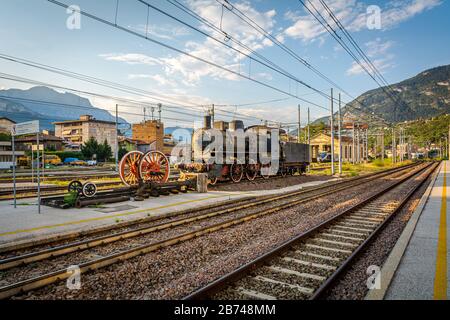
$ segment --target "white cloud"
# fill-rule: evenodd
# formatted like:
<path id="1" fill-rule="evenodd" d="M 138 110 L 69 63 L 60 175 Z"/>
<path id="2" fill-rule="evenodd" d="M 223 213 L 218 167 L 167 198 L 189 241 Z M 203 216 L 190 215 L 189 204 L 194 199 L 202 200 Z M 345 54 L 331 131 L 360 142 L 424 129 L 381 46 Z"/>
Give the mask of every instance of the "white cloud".
<path id="1" fill-rule="evenodd" d="M 423 12 L 439 6 L 442 2 L 441 0 L 402 0 L 388 2 L 381 10 L 382 30 L 390 29 L 405 21 L 410 19 Z M 328 0 L 327 4 L 336 16 L 348 31 L 360 31 L 367 28 L 367 15 L 366 11 L 369 4 L 352 0 Z M 306 41 L 310 41 L 327 33 L 324 27 L 305 9 L 305 13 L 303 15 L 299 12 L 288 11 L 285 15 L 285 19 L 292 21 L 293 25 L 285 29 L 284 34 L 289 37 Z M 311 0 L 311 4 L 307 3 L 308 7 L 318 16 L 314 9 L 315 8 L 319 11 L 324 18 L 333 28 L 337 29 L 336 25 L 326 10 L 322 5 L 319 0 Z"/>
<path id="2" fill-rule="evenodd" d="M 223 79 L 235 81 L 242 79 L 237 75 L 182 54 L 157 58 L 153 58 L 143 54 L 129 53 L 127 54 L 104 54 L 100 56 L 109 61 L 118 61 L 133 65 L 140 64 L 153 66 L 160 65 L 166 77 L 178 77 L 185 86 L 194 86 L 205 77 L 210 77 L 214 79 Z M 223 34 L 216 33 L 213 35 L 223 40 L 226 34 L 243 43 L 253 50 L 260 50 L 266 47 L 270 47 L 274 44 L 229 11 L 214 0 L 187 0 L 187 5 L 200 16 L 208 20 L 215 25 L 222 28 Z M 185 43 L 184 48 L 189 54 L 214 63 L 236 72 L 244 68 L 245 56 L 225 47 L 221 44 L 209 38 L 199 42 L 189 41 Z M 261 12 L 252 7 L 246 0 L 232 4 L 267 31 L 272 32 L 275 25 L 276 10 Z M 149 28 L 150 32 L 161 31 L 160 29 Z M 204 31 L 211 32 L 206 26 L 201 26 Z M 278 40 L 283 41 L 285 36 L 279 35 Z M 245 49 L 239 48 L 242 52 L 247 53 Z M 166 31 L 162 36 L 168 36 Z M 158 82 L 162 84 L 161 78 Z"/>
<path id="3" fill-rule="evenodd" d="M 373 61 L 372 60 L 373 65 L 377 68 L 380 73 L 384 73 L 387 70 L 393 67 L 394 65 L 391 56 L 387 58 L 377 59 Z M 366 72 L 360 65 L 355 62 L 353 62 L 351 67 L 348 69 L 346 73 L 351 76 L 354 75 L 358 75 L 362 74 Z M 374 73 L 368 64 L 364 62 L 360 63 L 373 75 Z"/>
<path id="4" fill-rule="evenodd" d="M 381 38 L 376 38 L 378 39 L 365 43 L 365 46 L 368 48 L 366 54 L 370 57 L 375 57 L 377 56 L 386 54 L 389 49 L 395 44 L 393 41 L 388 41 L 382 42 Z"/>
<path id="5" fill-rule="evenodd" d="M 177 37 L 182 37 L 187 36 L 191 34 L 188 28 L 183 26 L 169 25 L 168 24 L 162 25 L 144 25 L 143 24 L 136 26 L 129 26 L 127 27 L 138 32 L 145 35 L 157 37 L 161 39 L 171 40 Z"/>
<path id="6" fill-rule="evenodd" d="M 273 46 L 272 41 L 266 39 L 254 29 L 244 23 L 237 17 L 224 8 L 222 19 L 222 7 L 215 0 L 188 0 L 187 3 L 191 9 L 204 18 L 210 21 L 217 26 L 221 26 L 224 32 L 254 50 L 260 50 L 265 47 Z M 195 85 L 204 77 L 208 76 L 217 79 L 223 79 L 236 81 L 240 79 L 239 76 L 220 69 L 184 55 L 180 55 L 162 59 L 166 65 L 165 70 L 166 74 L 171 75 L 182 75 L 185 85 Z M 241 66 L 241 56 L 236 52 L 230 49 L 226 49 L 223 45 L 209 38 L 201 42 L 188 42 L 185 46 L 189 53 L 206 60 L 211 61 L 239 73 Z M 276 11 L 272 10 L 261 12 L 252 7 L 249 2 L 244 1 L 242 2 L 234 3 L 234 6 L 243 12 L 262 27 L 270 32 L 274 29 L 275 21 Z M 205 27 L 201 27 L 206 31 L 211 32 Z M 226 36 L 222 33 L 218 38 Z M 240 49 L 245 53 L 245 50 Z"/>
<path id="7" fill-rule="evenodd" d="M 100 54 L 99 56 L 104 59 L 108 61 L 113 61 L 124 62 L 131 65 L 136 65 L 141 64 L 153 66 L 155 65 L 159 65 L 163 62 L 159 59 L 155 58 L 142 54 L 131 53 L 125 54 L 119 54 L 110 53 L 106 54 Z"/>
<path id="8" fill-rule="evenodd" d="M 380 73 L 384 73 L 389 69 L 394 67 L 393 60 L 396 55 L 389 53 L 389 49 L 395 44 L 393 41 L 387 41 L 383 42 L 380 38 L 375 39 L 375 40 L 365 43 L 367 50 L 365 50 L 367 55 L 372 61 L 373 65 L 378 69 Z M 363 67 L 355 62 L 353 62 L 351 66 L 347 71 L 347 75 L 357 75 L 362 74 L 366 72 Z M 361 64 L 373 75 L 374 73 L 370 66 L 361 59 Z"/>
<path id="9" fill-rule="evenodd" d="M 158 84 L 160 86 L 176 87 L 178 85 L 177 82 L 167 77 L 157 74 L 153 75 L 145 74 L 131 74 L 127 77 L 131 80 L 140 79 L 147 79 L 152 80 Z"/>

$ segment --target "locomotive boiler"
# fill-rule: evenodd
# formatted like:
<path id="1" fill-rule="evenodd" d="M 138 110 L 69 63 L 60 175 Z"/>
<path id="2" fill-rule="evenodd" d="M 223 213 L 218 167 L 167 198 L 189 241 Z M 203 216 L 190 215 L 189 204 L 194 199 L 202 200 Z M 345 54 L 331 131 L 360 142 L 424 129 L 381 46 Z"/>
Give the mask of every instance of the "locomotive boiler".
<path id="1" fill-rule="evenodd" d="M 214 129 L 211 125 L 211 117 L 206 115 L 204 127 L 195 131 L 192 140 L 191 149 L 193 162 L 179 164 L 178 168 L 185 173 L 207 173 L 210 184 L 214 185 L 220 180 L 230 180 L 236 183 L 240 182 L 244 177 L 251 181 L 255 180 L 259 175 L 265 179 L 278 175 L 285 176 L 289 174 L 304 173 L 310 161 L 310 150 L 309 145 L 285 141 L 286 134 L 283 130 L 263 125 L 252 126 L 245 128 L 243 121 L 237 120 L 229 123 L 221 121 L 214 123 Z"/>

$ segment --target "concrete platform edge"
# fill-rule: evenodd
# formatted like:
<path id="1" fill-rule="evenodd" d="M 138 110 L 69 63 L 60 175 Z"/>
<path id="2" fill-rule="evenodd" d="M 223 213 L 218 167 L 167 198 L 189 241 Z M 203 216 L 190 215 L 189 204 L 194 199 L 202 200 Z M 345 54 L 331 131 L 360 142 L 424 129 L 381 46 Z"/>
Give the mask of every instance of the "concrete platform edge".
<path id="1" fill-rule="evenodd" d="M 69 240 L 76 237 L 82 236 L 86 236 L 101 232 L 119 228 L 126 227 L 139 223 L 146 223 L 166 218 L 191 212 L 194 209 L 181 209 L 168 213 L 164 213 L 157 216 L 145 217 L 147 218 L 138 217 L 129 221 L 120 222 L 112 225 L 110 224 L 77 231 L 73 231 L 57 232 L 51 236 L 45 235 L 36 238 L 35 236 L 29 238 L 27 237 L 13 243 L 4 243 L 0 244 L 0 253 L 16 250 L 23 249 L 31 245 L 39 245 L 51 242 L 65 240 Z M 210 205 L 206 205 L 196 208 L 196 210 L 201 209 L 205 210 L 206 209 L 212 208 L 218 205 L 224 205 L 231 204 L 235 202 L 243 201 L 258 198 L 254 196 L 248 196 L 233 200 L 226 200 Z"/>
<path id="2" fill-rule="evenodd" d="M 418 205 L 415 210 L 408 223 L 401 234 L 396 244 L 383 265 L 380 273 L 381 281 L 381 288 L 369 291 L 364 300 L 383 300 L 388 290 L 392 280 L 405 252 L 416 227 L 419 219 L 427 202 L 443 164 L 442 162 L 434 173 L 430 182 Z"/>

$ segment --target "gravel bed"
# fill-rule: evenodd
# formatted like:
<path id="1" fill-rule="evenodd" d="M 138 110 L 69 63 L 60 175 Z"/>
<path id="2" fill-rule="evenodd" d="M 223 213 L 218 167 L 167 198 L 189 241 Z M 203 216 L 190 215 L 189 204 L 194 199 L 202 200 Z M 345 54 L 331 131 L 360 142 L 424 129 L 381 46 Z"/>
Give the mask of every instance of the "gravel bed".
<path id="1" fill-rule="evenodd" d="M 368 267 L 373 265 L 381 267 L 384 263 L 392 250 L 414 211 L 426 189 L 430 182 L 430 178 L 422 187 L 417 190 L 409 202 L 396 216 L 392 218 L 388 225 L 377 235 L 375 239 L 357 258 L 346 272 L 342 274 L 332 287 L 326 292 L 324 298 L 332 300 L 360 300 L 364 298 L 369 291 L 366 284 L 368 277 L 366 272 Z"/>
<path id="2" fill-rule="evenodd" d="M 258 178 L 254 181 L 243 180 L 238 184 L 234 184 L 227 182 L 220 182 L 214 186 L 209 186 L 209 189 L 213 191 L 237 191 L 235 190 L 244 191 L 269 190 L 279 189 L 283 188 L 304 183 L 318 181 L 327 181 L 333 178 L 329 176 L 301 175 L 295 175 L 297 176 L 275 177 L 265 180 L 262 178 Z"/>
<path id="3" fill-rule="evenodd" d="M 62 282 L 16 298 L 41 299 L 161 299 L 180 298 L 203 285 L 253 259 L 281 243 L 310 228 L 340 211 L 384 187 L 389 180 L 385 179 L 385 183 L 378 183 L 374 186 L 364 185 L 342 191 L 329 197 L 317 200 L 228 229 L 217 232 L 168 248 L 101 269 L 95 272 L 82 275 L 82 289 L 77 291 L 69 291 Z"/>
<path id="4" fill-rule="evenodd" d="M 41 245 L 36 247 L 32 247 L 3 253 L 0 253 L 0 260 L 43 250 L 76 242 L 88 240 L 107 235 L 117 234 L 122 232 L 136 230 L 140 228 L 149 227 L 165 223 L 168 223 L 183 218 L 187 218 L 209 213 L 215 211 L 226 209 L 260 200 L 256 198 L 249 198 L 247 199 L 242 199 L 238 202 L 224 203 L 220 205 L 220 208 L 207 208 L 196 211 L 181 212 L 168 216 L 157 217 L 149 219 L 149 221 L 137 221 L 134 223 L 127 226 L 112 226 L 108 229 L 103 231 L 95 232 L 91 234 L 83 235 L 75 239 L 68 239 L 59 241 L 55 241 L 50 243 Z"/>

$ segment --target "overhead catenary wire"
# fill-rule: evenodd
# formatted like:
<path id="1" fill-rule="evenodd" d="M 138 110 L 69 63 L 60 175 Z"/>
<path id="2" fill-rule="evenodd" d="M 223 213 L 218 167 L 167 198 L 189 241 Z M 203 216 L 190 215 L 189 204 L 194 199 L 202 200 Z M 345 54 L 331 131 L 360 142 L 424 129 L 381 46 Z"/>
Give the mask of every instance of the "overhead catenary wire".
<path id="1" fill-rule="evenodd" d="M 0 53 L 0 59 L 25 65 L 72 78 L 116 90 L 144 97 L 148 97 L 157 101 L 168 102 L 173 105 L 163 105 L 167 108 L 177 110 L 182 108 L 191 110 L 195 108 L 200 108 L 204 110 L 208 106 L 197 104 L 185 104 L 183 105 L 175 103 L 173 101 L 152 96 L 155 94 L 155 93 L 131 87 L 123 85 L 113 82 L 70 71 L 39 63 Z M 242 113 L 237 113 L 239 116 L 260 121 L 264 121 L 264 119 Z M 148 105 L 157 106 L 157 102 L 149 103 L 151 102 L 142 102 Z M 217 114 L 222 115 L 221 111 L 219 109 Z M 226 109 L 222 111 L 226 114 Z"/>
<path id="2" fill-rule="evenodd" d="M 389 90 L 389 87 L 384 84 L 383 81 L 379 80 L 377 75 L 372 74 L 367 68 L 365 64 L 361 62 L 361 61 L 355 54 L 348 46 L 338 34 L 335 29 L 331 26 L 312 2 L 311 0 L 306 0 L 310 4 L 311 8 L 302 0 L 298 0 L 307 10 L 325 29 L 338 43 L 355 61 L 377 84 L 394 103 L 398 105 L 398 102 L 394 96 Z"/>
<path id="3" fill-rule="evenodd" d="M 221 70 L 228 72 L 237 76 L 248 80 L 255 83 L 299 100 L 310 104 L 322 109 L 328 110 L 328 108 L 308 100 L 299 97 L 282 89 L 256 79 L 237 72 L 219 64 L 197 56 L 185 51 L 155 39 L 148 37 L 137 32 L 127 28 L 113 23 L 107 20 L 95 15 L 82 10 L 80 10 L 80 14 L 94 20 L 117 29 L 141 38 L 155 44 L 171 50 L 191 58 L 210 65 L 215 67 Z M 66 9 L 70 6 L 57 0 L 46 0 L 49 2 L 59 6 Z"/>
<path id="4" fill-rule="evenodd" d="M 62 86 L 34 80 L 12 75 L 3 73 L 0 73 L 0 79 L 2 79 L 34 85 L 41 86 L 45 86 L 51 88 L 73 92 L 99 98 L 106 99 L 117 102 L 120 102 L 120 106 L 123 107 L 136 108 L 140 109 L 144 106 L 153 106 L 153 104 L 149 104 L 145 102 L 128 99 L 85 91 L 69 88 Z M 173 113 L 186 115 L 191 117 L 200 119 L 204 117 L 200 114 L 184 113 L 178 110 L 176 111 L 168 110 L 163 106 L 164 112 L 169 112 Z M 191 123 L 195 120 L 190 121 L 185 119 L 164 117 L 168 120 L 181 121 L 188 123 Z M 234 118 L 232 116 L 227 114 L 224 112 L 219 112 L 215 113 L 224 117 Z M 140 113 L 120 112 L 125 114 L 137 116 L 144 116 Z M 110 109 L 100 108 L 114 113 L 116 111 Z M 14 97 L 8 96 L 3 97 L 13 99 L 19 99 Z M 53 104 L 59 104 L 58 102 Z M 88 106 L 87 109 L 91 109 Z"/>
<path id="5" fill-rule="evenodd" d="M 391 86 L 385 78 L 383 74 L 378 69 L 366 54 L 361 48 L 352 36 L 345 27 L 336 16 L 329 7 L 324 0 L 319 0 L 325 9 L 336 24 L 356 50 L 358 53 L 371 68 L 378 76 L 385 85 L 386 85 L 392 94 L 393 90 Z M 401 103 L 406 104 L 399 96 L 395 96 Z M 396 113 L 395 116 L 396 119 Z"/>
<path id="6" fill-rule="evenodd" d="M 277 46 L 286 52 L 295 59 L 304 65 L 318 75 L 323 79 L 342 92 L 351 98 L 357 103 L 362 106 L 364 106 L 364 104 L 356 98 L 350 94 L 344 89 L 305 60 L 288 47 L 269 32 L 265 30 L 265 29 L 234 5 L 227 0 L 215 0 L 221 5 L 226 4 L 225 8 L 228 8 L 231 13 L 238 17 L 245 23 L 253 28 L 258 31 L 265 37 L 271 41 Z M 347 108 L 360 111 L 362 110 L 357 109 L 349 104 L 344 102 Z M 380 118 L 384 123 L 385 119 Z M 169 1 L 179 1 L 175 0 L 166 0 Z M 337 102 L 337 99 L 333 99 Z"/>

